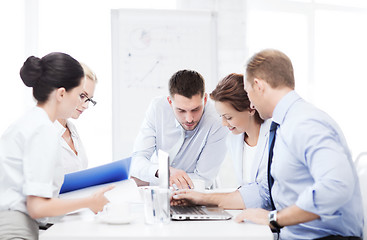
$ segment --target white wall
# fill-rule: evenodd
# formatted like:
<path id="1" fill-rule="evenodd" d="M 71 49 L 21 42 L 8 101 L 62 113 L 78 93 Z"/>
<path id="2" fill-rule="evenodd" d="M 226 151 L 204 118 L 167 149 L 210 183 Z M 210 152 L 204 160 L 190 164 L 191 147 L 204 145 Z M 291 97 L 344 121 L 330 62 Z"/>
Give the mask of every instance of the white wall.
<path id="1" fill-rule="evenodd" d="M 204 1 L 190 0 L 178 0 L 178 7 L 183 9 L 194 10 L 209 10 L 217 12 L 217 22 L 218 28 L 217 27 L 218 62 L 218 73 L 219 77 L 218 81 L 227 75 L 234 72 L 237 73 L 243 73 L 247 53 L 246 50 L 246 17 L 245 13 L 246 5 L 246 1 L 240 0 L 208 0 Z M 208 89 L 209 92 L 214 89 Z"/>
<path id="2" fill-rule="evenodd" d="M 27 55 L 34 54 L 40 57 L 51 51 L 63 51 L 88 64 L 96 73 L 100 81 L 96 89 L 95 98 L 99 103 L 87 111 L 75 122 L 82 138 L 90 159 L 90 167 L 112 160 L 111 64 L 111 24 L 110 9 L 115 8 L 139 8 L 213 10 L 218 12 L 218 67 L 219 79 L 232 72 L 243 72 L 246 61 L 255 52 L 264 48 L 274 47 L 285 51 L 293 60 L 296 77 L 296 89 L 306 98 L 330 114 L 340 125 L 344 131 L 354 157 L 360 152 L 367 150 L 367 145 L 364 138 L 367 134 L 367 125 L 363 124 L 367 116 L 366 104 L 367 100 L 365 92 L 367 82 L 364 70 L 367 66 L 365 58 L 367 54 L 367 32 L 363 30 L 367 21 L 366 5 L 365 1 L 338 1 L 336 6 L 335 1 L 319 0 L 312 1 L 260 0 L 162 0 L 158 1 L 142 0 L 129 1 L 125 0 L 1 0 L 0 5 L 0 28 L 2 32 L 0 40 L 0 67 L 2 73 L 0 95 L 2 113 L 0 133 L 27 108 L 33 104 L 30 90 L 25 87 L 19 77 L 19 70 Z M 345 7 L 342 2 L 351 6 Z"/>

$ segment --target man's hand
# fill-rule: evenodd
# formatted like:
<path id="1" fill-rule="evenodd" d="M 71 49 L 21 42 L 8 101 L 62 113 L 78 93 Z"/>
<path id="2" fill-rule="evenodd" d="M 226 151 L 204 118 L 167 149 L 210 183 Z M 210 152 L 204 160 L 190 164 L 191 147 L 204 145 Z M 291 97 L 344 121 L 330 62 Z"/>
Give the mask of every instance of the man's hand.
<path id="1" fill-rule="evenodd" d="M 241 213 L 235 217 L 235 221 L 238 222 L 246 221 L 250 221 L 257 224 L 265 225 L 269 225 L 268 214 L 269 216 L 269 211 L 259 208 L 249 208 L 251 209 L 246 209 L 241 212 L 243 213 Z"/>
<path id="2" fill-rule="evenodd" d="M 182 170 L 170 167 L 170 186 L 176 185 L 178 189 L 190 189 L 194 188 L 194 185 L 192 181 L 186 172 Z"/>
<path id="3" fill-rule="evenodd" d="M 131 176 L 130 178 L 134 180 L 136 183 L 138 187 L 143 186 L 149 186 L 149 182 L 144 182 L 146 181 L 141 180 L 138 178 Z"/>
<path id="4" fill-rule="evenodd" d="M 185 190 L 180 190 L 173 192 L 172 196 L 171 197 L 171 201 L 170 201 L 172 206 L 179 205 L 184 205 L 182 206 L 191 205 L 206 205 L 205 197 L 206 195 L 205 193 L 197 192 L 198 191 L 183 189 Z"/>

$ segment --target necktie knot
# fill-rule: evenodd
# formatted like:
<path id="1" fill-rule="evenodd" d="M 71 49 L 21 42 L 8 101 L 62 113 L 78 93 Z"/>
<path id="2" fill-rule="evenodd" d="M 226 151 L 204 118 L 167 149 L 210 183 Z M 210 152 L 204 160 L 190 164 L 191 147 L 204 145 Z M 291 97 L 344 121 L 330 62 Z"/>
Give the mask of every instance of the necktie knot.
<path id="1" fill-rule="evenodd" d="M 270 131 L 275 131 L 279 125 L 279 124 L 273 121 L 271 124 Z"/>

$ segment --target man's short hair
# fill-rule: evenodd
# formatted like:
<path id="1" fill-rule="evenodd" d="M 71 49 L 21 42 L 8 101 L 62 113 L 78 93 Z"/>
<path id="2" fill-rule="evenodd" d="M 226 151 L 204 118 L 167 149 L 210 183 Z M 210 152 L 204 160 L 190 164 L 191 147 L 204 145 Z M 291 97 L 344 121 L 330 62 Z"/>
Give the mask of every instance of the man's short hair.
<path id="1" fill-rule="evenodd" d="M 181 70 L 177 72 L 170 78 L 169 83 L 169 92 L 171 97 L 174 97 L 175 93 L 183 96 L 187 98 L 192 98 L 192 96 L 199 94 L 200 94 L 202 98 L 204 96 L 205 88 L 205 83 L 203 78 L 202 75 L 195 71 L 191 70 Z"/>
<path id="2" fill-rule="evenodd" d="M 273 88 L 282 87 L 286 86 L 294 90 L 295 84 L 293 67 L 290 59 L 285 54 L 278 50 L 270 49 L 266 49 L 255 54 L 248 62 L 246 69 L 246 76 L 249 83 L 253 84 L 253 79 L 257 78 L 261 79 L 265 81 Z"/>

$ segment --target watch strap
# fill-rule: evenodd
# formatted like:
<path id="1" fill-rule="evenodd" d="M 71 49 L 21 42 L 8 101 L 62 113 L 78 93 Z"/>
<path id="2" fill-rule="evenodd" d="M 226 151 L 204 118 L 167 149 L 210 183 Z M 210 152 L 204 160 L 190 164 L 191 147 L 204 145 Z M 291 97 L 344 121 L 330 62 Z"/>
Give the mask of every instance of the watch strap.
<path id="1" fill-rule="evenodd" d="M 282 225 L 281 227 L 277 221 L 277 210 L 272 210 L 274 211 L 269 212 L 269 224 L 278 231 L 282 228 L 284 227 Z"/>

